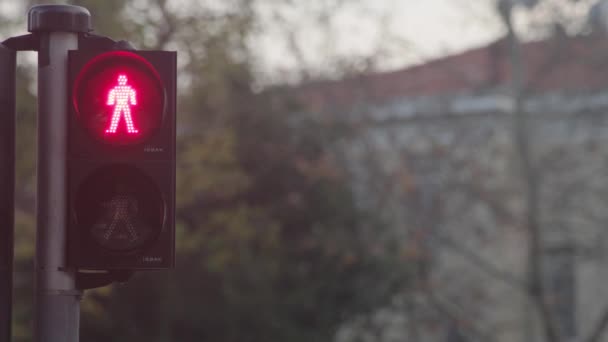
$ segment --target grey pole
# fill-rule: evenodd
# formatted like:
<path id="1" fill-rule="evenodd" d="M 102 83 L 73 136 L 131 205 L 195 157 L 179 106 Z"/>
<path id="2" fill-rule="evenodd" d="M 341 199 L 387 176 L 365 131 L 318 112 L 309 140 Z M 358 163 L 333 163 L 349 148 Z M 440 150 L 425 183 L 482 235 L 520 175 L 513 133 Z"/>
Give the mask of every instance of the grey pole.
<path id="1" fill-rule="evenodd" d="M 76 50 L 78 46 L 78 33 L 90 31 L 90 13 L 82 7 L 63 5 L 42 5 L 31 8 L 28 14 L 28 30 L 39 36 L 40 41 L 38 65 L 38 162 L 37 167 L 38 177 L 36 263 L 36 293 L 35 342 L 77 342 L 79 338 L 79 324 L 81 291 L 75 288 L 75 272 L 65 267 L 67 205 L 66 200 L 67 107 L 67 58 L 68 50 Z"/>
<path id="2" fill-rule="evenodd" d="M 12 297 L 14 226 L 14 210 L 15 150 L 15 85 L 16 51 L 6 48 L 0 43 L 0 342 L 11 342 Z"/>

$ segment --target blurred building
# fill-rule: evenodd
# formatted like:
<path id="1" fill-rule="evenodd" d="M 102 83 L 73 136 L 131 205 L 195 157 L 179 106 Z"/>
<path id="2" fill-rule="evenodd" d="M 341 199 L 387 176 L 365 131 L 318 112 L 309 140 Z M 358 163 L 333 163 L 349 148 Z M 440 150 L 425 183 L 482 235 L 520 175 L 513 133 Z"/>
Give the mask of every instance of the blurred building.
<path id="1" fill-rule="evenodd" d="M 527 282 L 533 260 L 529 256 L 530 235 L 526 225 L 526 215 L 533 212 L 540 227 L 543 287 L 551 323 L 566 342 L 588 337 L 608 310 L 608 209 L 608 39 L 598 36 L 570 38 L 560 36 L 550 40 L 522 44 L 525 75 L 522 104 L 526 119 L 524 131 L 530 143 L 525 148 L 532 158 L 531 173 L 522 172 L 521 145 L 516 144 L 515 105 L 511 83 L 513 64 L 504 41 L 395 72 L 366 74 L 339 81 L 310 83 L 298 89 L 298 97 L 309 113 L 323 123 L 346 127 L 336 150 L 336 158 L 347 165 L 355 193 L 361 205 L 378 212 L 394 228 L 382 235 L 388 240 L 399 241 L 404 264 L 415 263 L 415 285 L 395 298 L 394 305 L 354 323 L 337 334 L 340 341 L 356 341 L 355 337 L 371 341 L 541 341 L 543 326 L 537 303 L 529 294 Z M 527 201 L 530 183 L 536 185 L 532 202 Z"/>

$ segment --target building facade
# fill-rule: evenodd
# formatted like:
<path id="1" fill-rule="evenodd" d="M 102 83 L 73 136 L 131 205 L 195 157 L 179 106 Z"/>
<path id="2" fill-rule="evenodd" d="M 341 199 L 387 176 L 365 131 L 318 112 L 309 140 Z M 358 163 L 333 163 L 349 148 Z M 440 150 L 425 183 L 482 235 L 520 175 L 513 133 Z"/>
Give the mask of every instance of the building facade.
<path id="1" fill-rule="evenodd" d="M 395 296 L 394 304 L 345 327 L 336 335 L 339 341 L 583 341 L 603 331 L 608 312 L 608 185 L 608 67 L 608 43 L 604 37 L 563 38 L 522 44 L 523 64 L 509 59 L 505 41 L 396 72 L 371 74 L 340 81 L 314 83 L 299 89 L 299 96 L 308 113 L 327 124 L 348 126 L 348 134 L 337 141 L 335 157 L 346 167 L 360 205 L 378 212 L 390 224 L 391 230 L 377 234 L 400 244 L 403 260 L 416 265 L 412 287 Z M 524 89 L 512 89 L 512 69 L 520 67 L 526 72 Z M 523 93 L 522 98 L 513 98 L 513 93 Z"/>

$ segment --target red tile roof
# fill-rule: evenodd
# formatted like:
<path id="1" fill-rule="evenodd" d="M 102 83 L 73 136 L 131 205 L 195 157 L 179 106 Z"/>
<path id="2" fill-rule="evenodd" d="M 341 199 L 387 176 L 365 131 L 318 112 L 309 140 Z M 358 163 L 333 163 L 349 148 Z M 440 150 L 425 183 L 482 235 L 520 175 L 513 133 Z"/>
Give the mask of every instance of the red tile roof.
<path id="1" fill-rule="evenodd" d="M 499 40 L 489 45 L 398 71 L 364 74 L 359 76 L 337 81 L 323 81 L 310 83 L 297 87 L 297 98 L 312 110 L 319 110 L 329 107 L 349 107 L 361 102 L 378 104 L 409 97 L 491 92 L 509 87 L 511 77 L 508 47 L 505 40 Z M 543 93 L 553 91 L 584 91 L 608 88 L 608 37 L 587 36 L 585 37 L 553 39 L 522 44 L 522 49 L 526 67 L 527 90 L 531 93 Z"/>

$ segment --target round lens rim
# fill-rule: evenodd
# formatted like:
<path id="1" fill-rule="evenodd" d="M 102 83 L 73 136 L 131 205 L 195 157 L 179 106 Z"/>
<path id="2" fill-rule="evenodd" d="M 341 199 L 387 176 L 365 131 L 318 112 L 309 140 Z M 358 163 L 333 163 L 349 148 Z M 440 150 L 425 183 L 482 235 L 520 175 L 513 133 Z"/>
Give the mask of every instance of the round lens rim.
<path id="1" fill-rule="evenodd" d="M 92 172 L 80 182 L 73 204 L 75 221 L 80 232 L 86 236 L 86 241 L 90 244 L 111 254 L 122 255 L 126 255 L 139 252 L 147 249 L 158 241 L 166 227 L 167 221 L 167 204 L 166 199 L 158 185 L 138 167 L 123 163 L 113 163 L 108 165 L 103 165 Z M 96 221 L 84 219 L 90 216 L 95 210 L 83 206 L 91 201 L 91 197 L 100 190 L 98 183 L 103 181 L 119 179 L 121 176 L 125 178 L 132 178 L 147 190 L 156 200 L 161 212 L 158 216 L 159 222 L 152 223 L 160 223 L 158 229 L 154 229 L 153 233 L 143 241 L 130 248 L 111 248 L 100 243 L 91 232 Z M 153 227 L 155 224 L 150 225 L 150 221 L 145 223 Z M 154 207 L 157 205 L 149 205 L 149 207 Z M 99 219 L 100 215 L 95 218 Z"/>
<path id="2" fill-rule="evenodd" d="M 82 67 L 75 80 L 71 95 L 73 106 L 75 110 L 78 124 L 86 130 L 88 134 L 98 141 L 108 145 L 120 146 L 137 145 L 143 144 L 160 131 L 165 121 L 167 102 L 167 97 L 166 88 L 157 70 L 148 60 L 134 52 L 122 50 L 118 50 L 103 53 L 94 57 Z M 157 122 L 155 123 L 154 128 L 135 139 L 106 139 L 91 127 L 86 121 L 86 115 L 81 107 L 81 94 L 86 88 L 82 86 L 97 73 L 102 71 L 115 64 L 113 63 L 125 64 L 139 69 L 150 77 L 154 81 L 156 90 L 160 96 L 160 105 Z"/>

